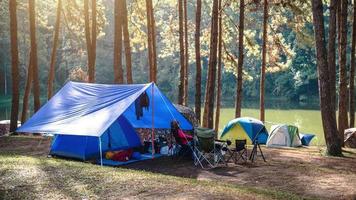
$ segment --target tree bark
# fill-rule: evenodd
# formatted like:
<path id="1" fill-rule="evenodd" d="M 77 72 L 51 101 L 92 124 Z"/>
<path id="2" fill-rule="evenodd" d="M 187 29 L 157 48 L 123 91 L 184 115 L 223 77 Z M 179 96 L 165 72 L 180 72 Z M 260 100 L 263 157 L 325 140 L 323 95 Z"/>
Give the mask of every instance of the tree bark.
<path id="1" fill-rule="evenodd" d="M 350 74 L 349 83 L 350 87 L 349 92 L 349 114 L 350 118 L 349 127 L 354 127 L 355 119 L 355 101 L 354 88 L 355 68 L 355 55 L 356 35 L 356 0 L 354 0 L 353 15 L 353 22 L 352 37 L 350 65 Z"/>
<path id="2" fill-rule="evenodd" d="M 97 29 L 97 22 L 96 17 L 97 13 L 96 8 L 96 0 L 91 0 L 92 6 L 92 17 L 91 36 L 91 44 L 92 52 L 91 50 L 92 55 L 90 56 L 91 58 L 91 64 L 89 72 L 88 77 L 90 83 L 94 83 L 95 81 L 95 72 L 96 54 L 96 47 Z"/>
<path id="3" fill-rule="evenodd" d="M 262 49 L 262 63 L 261 68 L 260 87 L 260 119 L 263 123 L 265 120 L 265 107 L 264 103 L 265 97 L 265 80 L 266 60 L 266 56 L 267 48 L 266 50 L 267 35 L 267 31 L 268 11 L 268 0 L 264 0 L 264 6 L 263 25 L 263 30 Z"/>
<path id="4" fill-rule="evenodd" d="M 120 0 L 115 0 L 115 7 L 114 16 L 115 20 L 114 37 L 114 63 L 113 67 L 114 71 L 114 82 L 118 84 L 122 84 L 123 82 L 123 77 L 122 58 L 122 27 L 121 22 L 122 14 L 120 6 Z"/>
<path id="5" fill-rule="evenodd" d="M 122 11 L 123 9 L 122 16 L 122 27 L 124 39 L 125 56 L 126 66 L 126 77 L 128 85 L 133 83 L 132 72 L 131 50 L 130 44 L 130 40 L 128 26 L 128 16 L 127 9 L 126 0 L 122 0 Z"/>
<path id="6" fill-rule="evenodd" d="M 152 82 L 153 80 L 153 59 L 152 54 L 153 56 L 152 41 L 152 37 L 151 22 L 150 5 L 150 0 L 146 0 L 146 7 L 147 25 L 147 30 L 148 48 L 149 66 L 149 81 Z"/>
<path id="7" fill-rule="evenodd" d="M 146 0 L 147 23 L 148 35 L 148 51 L 149 55 L 150 75 L 150 81 L 152 82 L 156 82 L 157 69 L 156 54 L 156 49 L 155 30 L 155 25 L 154 14 L 153 9 L 152 0 Z"/>
<path id="8" fill-rule="evenodd" d="M 184 82 L 185 70 L 185 60 L 184 41 L 184 36 L 183 17 L 183 5 L 181 0 L 178 0 L 178 6 L 179 24 L 179 36 L 180 54 L 180 80 L 179 85 L 178 100 L 178 104 L 183 104 L 184 102 L 184 88 L 185 80 Z"/>
<path id="9" fill-rule="evenodd" d="M 91 36 L 89 24 L 89 0 L 84 0 L 84 11 L 85 31 L 85 35 L 87 50 L 87 69 L 89 73 L 88 74 L 92 73 L 90 72 L 92 64 L 91 65 L 92 59 L 91 60 L 92 54 Z"/>
<path id="10" fill-rule="evenodd" d="M 153 82 L 157 83 L 157 61 L 156 44 L 156 34 L 155 25 L 154 10 L 152 2 L 152 0 L 150 0 L 150 12 L 151 18 L 150 16 L 151 22 L 151 30 L 152 37 L 151 35 L 152 41 L 152 50 L 153 72 Z"/>
<path id="11" fill-rule="evenodd" d="M 339 19 L 341 20 L 340 23 L 340 32 L 339 55 L 339 113 L 338 117 L 339 133 L 341 141 L 342 145 L 343 144 L 344 138 L 344 131 L 348 126 L 347 105 L 348 100 L 347 99 L 348 95 L 347 82 L 347 74 L 346 59 L 347 37 L 347 0 L 341 0 L 341 11 Z"/>
<path id="12" fill-rule="evenodd" d="M 27 74 L 26 84 L 25 86 L 25 90 L 23 98 L 23 104 L 22 109 L 21 122 L 24 123 L 26 121 L 27 117 L 28 107 L 30 94 L 31 92 L 31 88 L 33 83 L 32 78 L 33 77 L 32 70 L 31 57 L 31 53 L 30 51 L 29 60 Z"/>
<path id="13" fill-rule="evenodd" d="M 184 12 L 184 44 L 185 42 L 184 49 L 184 63 L 185 61 L 184 68 L 185 66 L 184 73 L 184 90 L 183 101 L 183 105 L 187 106 L 188 104 L 188 74 L 189 62 L 189 58 L 188 35 L 188 26 L 187 7 L 187 0 L 183 0 Z"/>
<path id="14" fill-rule="evenodd" d="M 213 122 L 214 104 L 215 94 L 214 96 L 215 90 L 216 69 L 217 61 L 217 51 L 218 29 L 218 0 L 213 0 L 212 19 L 211 28 L 210 47 L 209 64 L 208 71 L 209 69 L 208 78 L 205 102 L 204 112 L 204 116 L 203 125 L 209 128 L 213 128 L 214 124 Z"/>
<path id="15" fill-rule="evenodd" d="M 10 128 L 10 132 L 12 132 L 16 131 L 17 127 L 18 116 L 19 108 L 19 71 L 18 67 L 19 63 L 18 52 L 17 29 L 17 12 L 16 8 L 17 4 L 16 0 L 9 0 L 9 4 L 10 24 L 10 37 L 11 51 L 11 55 L 12 73 L 11 71 L 12 79 L 12 94 L 11 113 Z"/>
<path id="16" fill-rule="evenodd" d="M 62 0 L 58 0 L 56 15 L 56 19 L 54 35 L 53 40 L 53 45 L 51 54 L 50 67 L 48 78 L 47 89 L 47 98 L 48 100 L 52 97 L 53 93 L 53 85 L 55 74 L 55 66 L 57 47 L 59 34 L 60 24 L 61 10 Z"/>
<path id="17" fill-rule="evenodd" d="M 327 58 L 327 51 L 325 45 L 325 41 L 323 11 L 323 5 L 321 0 L 312 0 L 312 8 L 314 28 L 315 41 L 316 49 L 316 53 L 318 73 L 319 89 L 320 105 L 322 121 L 324 132 L 325 139 L 327 147 L 327 153 L 331 155 L 337 156 L 342 154 L 341 151 L 340 139 L 338 136 L 336 123 L 335 112 L 330 104 L 331 98 L 331 93 L 329 81 L 329 76 Z"/>
<path id="18" fill-rule="evenodd" d="M 197 0 L 196 17 L 196 24 L 195 39 L 195 43 L 196 63 L 196 78 L 195 91 L 196 89 L 195 98 L 195 112 L 196 116 L 200 123 L 201 117 L 201 64 L 200 45 L 200 32 L 201 12 L 201 0 Z"/>
<path id="19" fill-rule="evenodd" d="M 218 7 L 219 12 L 218 23 L 218 60 L 217 79 L 217 95 L 216 102 L 215 121 L 215 131 L 217 135 L 219 128 L 220 115 L 221 97 L 221 90 L 222 85 L 221 81 L 222 65 L 222 37 L 223 33 L 222 20 L 222 8 L 221 3 L 222 5 L 222 0 L 219 0 Z"/>
<path id="20" fill-rule="evenodd" d="M 328 52 L 328 56 L 327 58 L 329 70 L 329 79 L 330 87 L 331 99 L 330 104 L 334 111 L 336 112 L 336 70 L 335 55 L 336 51 L 335 47 L 336 41 L 336 17 L 337 9 L 338 5 L 337 0 L 331 0 L 330 5 L 330 12 L 329 27 L 329 31 Z"/>
<path id="21" fill-rule="evenodd" d="M 244 49 L 244 37 L 243 39 L 244 33 L 244 11 L 245 9 L 244 0 L 240 0 L 240 9 L 239 20 L 240 18 L 239 25 L 239 39 L 238 43 L 239 45 L 238 50 L 239 54 L 238 63 L 237 74 L 236 91 L 236 95 L 235 114 L 235 118 L 241 117 L 242 99 L 242 89 L 243 73 L 243 69 Z"/>
<path id="22" fill-rule="evenodd" d="M 40 107 L 40 89 L 39 80 L 38 67 L 37 52 L 36 33 L 36 25 L 35 18 L 36 14 L 35 9 L 35 0 L 29 0 L 29 15 L 30 27 L 31 47 L 31 59 L 33 74 L 33 82 L 34 102 L 34 107 L 35 113 Z"/>

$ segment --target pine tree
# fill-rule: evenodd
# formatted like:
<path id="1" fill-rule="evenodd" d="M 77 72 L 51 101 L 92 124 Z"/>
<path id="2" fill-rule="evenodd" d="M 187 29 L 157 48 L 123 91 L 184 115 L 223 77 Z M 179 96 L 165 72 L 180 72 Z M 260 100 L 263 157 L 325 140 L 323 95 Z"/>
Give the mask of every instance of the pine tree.
<path id="1" fill-rule="evenodd" d="M 28 61 L 29 60 L 28 64 L 27 75 L 25 87 L 25 90 L 23 98 L 21 121 L 23 123 L 26 121 L 27 117 L 28 107 L 29 103 L 29 99 L 33 82 L 32 80 L 33 76 L 32 71 L 31 59 L 32 57 L 30 52 Z"/>
<path id="2" fill-rule="evenodd" d="M 200 33 L 201 13 L 201 0 L 197 0 L 196 15 L 196 24 L 195 39 L 195 43 L 196 63 L 196 74 L 195 93 L 195 112 L 196 116 L 199 121 L 201 120 L 201 65 L 200 46 Z"/>
<path id="3" fill-rule="evenodd" d="M 264 0 L 264 6 L 263 23 L 262 50 L 262 63 L 261 68 L 260 87 L 260 120 L 264 122 L 265 120 L 265 107 L 264 103 L 265 99 L 265 81 L 266 61 L 266 56 L 267 48 L 266 50 L 267 36 L 267 32 L 268 12 L 268 0 Z"/>
<path id="4" fill-rule="evenodd" d="M 312 7 L 314 30 L 316 51 L 317 67 L 318 73 L 319 87 L 320 107 L 325 139 L 327 147 L 327 153 L 331 155 L 338 156 L 342 154 L 341 150 L 340 139 L 338 136 L 336 123 L 335 112 L 330 103 L 332 97 L 330 88 L 329 77 L 329 69 L 327 61 L 327 51 L 325 45 L 325 33 L 323 14 L 323 5 L 321 0 L 312 0 Z"/>
<path id="5" fill-rule="evenodd" d="M 126 66 L 126 77 L 128 85 L 133 83 L 132 72 L 131 50 L 130 44 L 130 40 L 128 26 L 128 16 L 127 9 L 126 0 L 122 0 L 122 21 L 122 26 L 124 41 L 125 56 Z"/>
<path id="6" fill-rule="evenodd" d="M 184 12 L 184 87 L 183 92 L 184 90 L 183 99 L 183 105 L 187 106 L 188 104 L 188 74 L 189 62 L 189 58 L 188 35 L 188 29 L 187 4 L 187 0 L 183 0 Z"/>
<path id="7" fill-rule="evenodd" d="M 52 97 L 53 93 L 53 85 L 55 74 L 55 65 L 57 49 L 58 39 L 59 35 L 60 23 L 61 14 L 62 4 L 62 0 L 58 0 L 56 15 L 55 31 L 54 32 L 53 43 L 51 57 L 50 64 L 50 68 L 48 77 L 47 90 L 47 98 L 48 100 Z"/>
<path id="8" fill-rule="evenodd" d="M 350 84 L 349 93 L 349 112 L 350 118 L 349 127 L 354 127 L 355 117 L 355 101 L 354 88 L 355 68 L 355 57 L 356 33 L 356 0 L 354 0 L 353 15 L 353 20 L 352 39 L 351 47 L 350 66 L 350 71 L 349 86 Z"/>
<path id="9" fill-rule="evenodd" d="M 217 54 L 218 32 L 218 12 L 219 14 L 218 5 L 218 0 L 214 0 L 213 2 L 212 17 L 211 29 L 210 44 L 209 64 L 208 71 L 208 77 L 206 91 L 205 104 L 204 108 L 203 125 L 204 127 L 213 128 L 214 124 L 213 122 L 214 104 L 215 94 L 214 96 L 215 90 L 216 69 L 217 61 Z"/>
<path id="10" fill-rule="evenodd" d="M 11 74 L 12 78 L 12 93 L 11 114 L 10 127 L 10 131 L 13 132 L 16 130 L 17 126 L 19 107 L 19 71 L 18 67 L 19 63 L 18 52 L 17 28 L 17 4 L 16 0 L 9 0 L 10 25 L 10 33 L 11 55 L 11 60 L 12 70 Z"/>
<path id="11" fill-rule="evenodd" d="M 184 13 L 183 9 L 183 5 L 181 0 L 178 0 L 178 11 L 179 21 L 178 19 L 179 27 L 179 36 L 180 54 L 180 78 L 178 96 L 178 104 L 181 104 L 181 106 L 184 102 L 184 88 L 185 80 L 184 82 L 185 70 L 185 59 L 184 40 L 184 36 L 183 17 Z"/>
<path id="12" fill-rule="evenodd" d="M 37 52 L 36 31 L 36 25 L 35 18 L 36 14 L 35 9 L 35 0 L 29 0 L 29 12 L 30 30 L 31 50 L 31 60 L 33 79 L 34 104 L 34 108 L 35 112 L 40 109 L 40 93 L 39 76 L 38 67 Z"/>
<path id="13" fill-rule="evenodd" d="M 239 54 L 238 63 L 237 73 L 236 92 L 236 97 L 235 112 L 235 116 L 236 118 L 241 117 L 242 97 L 242 93 L 243 69 L 244 49 L 244 37 L 243 39 L 244 33 L 244 8 L 245 10 L 244 0 L 240 0 L 240 4 L 239 25 L 239 33 L 238 50 Z"/>
<path id="14" fill-rule="evenodd" d="M 348 125 L 347 107 L 348 103 L 347 75 L 346 60 L 347 35 L 347 7 L 348 5 L 347 0 L 341 0 L 341 9 L 339 20 L 339 27 L 340 27 L 339 31 L 340 35 L 339 50 L 339 110 L 338 119 L 339 133 L 341 140 L 342 144 L 343 143 L 344 137 L 344 130 L 347 129 Z"/>
<path id="15" fill-rule="evenodd" d="M 114 32 L 114 63 L 113 67 L 114 71 L 114 82 L 120 84 L 124 83 L 123 82 L 123 77 L 122 58 L 122 23 L 121 25 L 122 19 L 122 15 L 120 3 L 120 0 L 115 0 L 114 23 L 115 23 Z"/>
<path id="16" fill-rule="evenodd" d="M 221 79 L 222 67 L 222 42 L 223 38 L 222 15 L 222 0 L 219 0 L 218 6 L 219 8 L 218 30 L 218 60 L 217 79 L 217 93 L 216 102 L 215 121 L 215 131 L 217 134 L 219 129 L 220 115 L 221 95 L 222 83 Z"/>

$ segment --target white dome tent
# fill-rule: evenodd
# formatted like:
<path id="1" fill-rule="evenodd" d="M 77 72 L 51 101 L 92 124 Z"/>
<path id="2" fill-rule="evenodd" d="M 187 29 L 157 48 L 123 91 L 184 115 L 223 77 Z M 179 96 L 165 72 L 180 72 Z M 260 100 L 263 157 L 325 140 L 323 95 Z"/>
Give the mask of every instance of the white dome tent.
<path id="1" fill-rule="evenodd" d="M 297 127 L 290 125 L 281 124 L 277 125 L 273 125 L 271 128 L 270 134 L 267 140 L 266 146 L 269 147 L 295 147 L 302 146 L 302 143 L 299 134 L 298 127 Z"/>

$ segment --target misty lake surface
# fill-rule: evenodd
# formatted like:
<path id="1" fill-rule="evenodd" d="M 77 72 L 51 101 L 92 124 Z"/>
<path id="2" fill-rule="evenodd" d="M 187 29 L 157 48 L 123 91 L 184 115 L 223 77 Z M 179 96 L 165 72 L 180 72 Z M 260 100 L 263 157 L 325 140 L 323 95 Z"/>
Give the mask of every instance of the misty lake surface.
<path id="1" fill-rule="evenodd" d="M 272 100 L 266 100 L 266 106 L 265 117 L 266 121 L 265 125 L 269 131 L 272 124 L 290 124 L 299 127 L 299 131 L 302 133 L 309 133 L 317 135 L 313 140 L 311 145 L 324 145 L 325 143 L 321 121 L 321 116 L 319 108 L 319 104 L 317 100 L 310 101 L 306 102 L 294 102 L 283 100 Z M 247 117 L 259 118 L 259 100 L 252 100 L 244 99 L 243 102 L 242 116 Z M 232 103 L 223 103 L 223 106 L 221 110 L 221 117 L 219 125 L 220 132 L 229 121 L 234 118 L 234 108 Z M 10 101 L 2 101 L 0 104 L 0 120 L 10 119 L 11 104 Z"/>

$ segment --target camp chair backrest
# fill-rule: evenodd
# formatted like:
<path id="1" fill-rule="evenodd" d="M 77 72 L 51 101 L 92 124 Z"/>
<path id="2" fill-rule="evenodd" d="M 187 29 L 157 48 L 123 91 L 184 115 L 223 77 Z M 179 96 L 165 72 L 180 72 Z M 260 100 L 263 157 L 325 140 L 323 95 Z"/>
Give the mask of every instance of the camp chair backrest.
<path id="1" fill-rule="evenodd" d="M 246 148 L 247 140 L 245 139 L 243 140 L 235 140 L 236 150 L 236 151 L 240 151 Z"/>
<path id="2" fill-rule="evenodd" d="M 199 149 L 205 152 L 210 152 L 214 150 L 214 137 L 201 137 L 197 136 L 198 141 L 198 145 Z"/>
<path id="3" fill-rule="evenodd" d="M 214 130 L 212 129 L 200 127 L 196 127 L 195 130 L 198 146 L 199 149 L 205 152 L 210 152 L 215 149 L 214 148 L 215 135 L 216 135 Z"/>

